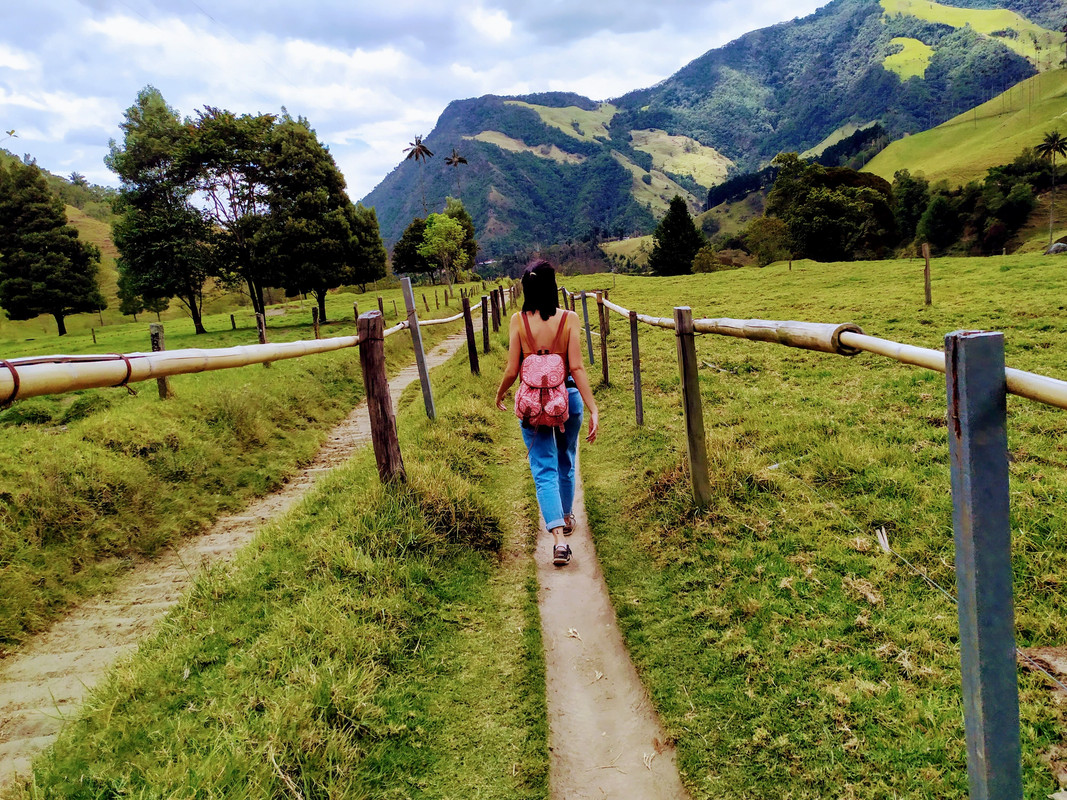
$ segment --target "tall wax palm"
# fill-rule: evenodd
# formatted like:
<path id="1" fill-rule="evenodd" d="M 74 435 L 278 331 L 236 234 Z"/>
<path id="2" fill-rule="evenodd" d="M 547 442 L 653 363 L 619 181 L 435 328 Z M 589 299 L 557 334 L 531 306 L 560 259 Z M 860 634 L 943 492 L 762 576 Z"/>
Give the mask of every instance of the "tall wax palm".
<path id="1" fill-rule="evenodd" d="M 422 135 L 416 135 L 413 143 L 409 143 L 409 146 L 403 150 L 406 153 L 405 160 L 414 160 L 417 164 L 419 161 L 426 162 L 428 158 L 433 157 L 433 153 L 422 141 Z M 425 194 L 425 189 L 422 178 L 420 173 L 420 186 L 422 186 L 422 202 L 424 210 L 424 215 L 428 213 Z"/>
<path id="2" fill-rule="evenodd" d="M 1049 237 L 1049 246 L 1051 246 L 1053 238 L 1053 215 L 1055 199 L 1056 157 L 1058 155 L 1067 157 L 1067 139 L 1057 131 L 1045 132 L 1042 142 L 1035 147 L 1035 151 L 1042 157 L 1051 159 L 1052 165 L 1052 192 L 1050 206 Z"/>
<path id="3" fill-rule="evenodd" d="M 445 158 L 445 164 L 454 168 L 458 168 L 462 164 L 469 164 L 466 158 L 459 154 L 457 150 L 454 147 L 451 154 Z M 458 180 L 459 173 L 457 171 L 457 195 L 461 195 L 461 187 Z"/>

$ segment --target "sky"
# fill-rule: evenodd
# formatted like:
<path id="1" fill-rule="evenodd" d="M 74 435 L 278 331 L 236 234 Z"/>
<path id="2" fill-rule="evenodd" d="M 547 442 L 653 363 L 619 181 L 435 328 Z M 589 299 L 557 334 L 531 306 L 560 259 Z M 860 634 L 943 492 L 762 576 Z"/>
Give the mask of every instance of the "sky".
<path id="1" fill-rule="evenodd" d="M 415 135 L 428 135 L 451 99 L 568 90 L 600 101 L 655 84 L 705 52 L 752 30 L 810 13 L 827 0 L 452 0 L 448 3 L 405 0 L 49 0 L 0 0 L 0 148 L 35 157 L 43 168 L 64 176 L 77 171 L 96 184 L 118 185 L 103 163 L 110 139 L 122 138 L 119 126 L 140 89 L 151 83 L 184 117 L 207 105 L 242 113 L 288 113 L 307 118 L 344 173 L 352 199 L 360 200 L 395 167 Z"/>

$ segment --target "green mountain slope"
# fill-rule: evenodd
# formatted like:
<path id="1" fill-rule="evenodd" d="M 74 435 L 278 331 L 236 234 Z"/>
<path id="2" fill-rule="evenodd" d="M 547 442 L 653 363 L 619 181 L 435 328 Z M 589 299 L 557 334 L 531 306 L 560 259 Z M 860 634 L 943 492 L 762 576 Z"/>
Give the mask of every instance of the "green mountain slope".
<path id="1" fill-rule="evenodd" d="M 485 255 L 501 254 L 536 244 L 648 233 L 674 193 L 684 196 L 695 214 L 702 210 L 708 189 L 736 173 L 758 168 L 782 151 L 815 151 L 852 131 L 879 122 L 893 139 L 931 128 L 984 102 L 1057 61 L 1062 37 L 1049 27 L 1063 5 L 1045 0 L 953 0 L 953 5 L 917 0 L 835 0 L 810 16 L 756 31 L 703 55 L 661 83 L 602 104 L 574 94 L 552 93 L 518 97 L 489 96 L 451 103 L 424 142 L 439 155 L 427 163 L 402 162 L 362 202 L 375 207 L 387 242 L 395 242 L 411 219 L 442 207 L 446 195 L 459 196 L 472 214 Z M 452 170 L 442 162 L 453 147 L 469 161 Z"/>
<path id="2" fill-rule="evenodd" d="M 930 182 L 944 179 L 955 186 L 984 176 L 989 167 L 1010 162 L 1026 147 L 1032 147 L 1040 142 L 1045 131 L 1058 129 L 1067 133 L 1067 123 L 1062 119 L 1065 111 L 1064 97 L 1067 93 L 1067 70 L 1060 69 L 1040 74 L 1021 83 L 989 101 L 963 113 L 930 130 L 896 141 L 876 156 L 864 169 L 891 181 L 896 170 L 907 168 L 913 173 L 923 173 Z"/>

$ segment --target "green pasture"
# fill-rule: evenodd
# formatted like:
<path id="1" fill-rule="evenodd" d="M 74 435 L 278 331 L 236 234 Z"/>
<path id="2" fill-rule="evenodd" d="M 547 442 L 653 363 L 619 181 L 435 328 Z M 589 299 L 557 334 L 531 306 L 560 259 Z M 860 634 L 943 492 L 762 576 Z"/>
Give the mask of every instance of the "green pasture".
<path id="1" fill-rule="evenodd" d="M 884 528 L 894 549 L 951 592 L 955 587 L 943 376 L 867 354 L 848 358 L 714 336 L 698 336 L 697 348 L 714 497 L 708 509 L 694 508 L 688 481 L 674 334 L 641 325 L 645 427 L 635 426 L 628 325 L 613 315 L 609 348 L 611 387 L 600 386 L 601 438 L 581 455 L 586 502 L 600 557 L 628 647 L 679 751 L 680 768 L 694 798 L 884 798 L 965 798 L 967 791 L 956 608 L 899 560 L 880 551 L 874 533 Z M 981 328 L 1004 331 L 1008 365 L 1063 378 L 1067 308 L 1067 268 L 1051 256 L 934 260 L 932 307 L 923 306 L 923 264 L 918 260 L 839 264 L 799 263 L 675 278 L 618 277 L 611 300 L 642 312 L 668 317 L 674 305 L 691 305 L 695 315 L 856 323 L 872 335 L 937 349 L 948 331 Z M 1067 464 L 1065 412 L 1011 397 L 1009 426 L 1017 638 L 1021 647 L 1062 645 L 1067 637 Z M 1026 797 L 1043 798 L 1057 789 L 1043 756 L 1067 742 L 1067 706 L 1044 678 L 1020 672 L 1021 710 Z M 566 278 L 569 289 L 602 287 L 603 275 Z"/>
<path id="2" fill-rule="evenodd" d="M 433 372 L 439 420 L 427 421 L 417 385 L 402 397 L 398 425 L 409 484 L 382 487 L 369 446 L 325 479 L 293 510 L 267 526 L 231 567 L 207 572 L 136 655 L 123 661 L 72 720 L 53 749 L 37 760 L 31 779 L 5 792 L 8 798 L 212 797 L 243 798 L 541 798 L 547 796 L 547 739 L 543 659 L 530 548 L 534 504 L 525 488 L 524 450 L 514 421 L 491 406 L 507 340 L 496 335 L 482 378 L 472 378 L 463 354 Z"/>
<path id="3" fill-rule="evenodd" d="M 891 44 L 900 46 L 901 50 L 885 58 L 883 65 L 885 69 L 897 73 L 903 81 L 913 77 L 924 77 L 927 68 L 934 53 L 933 49 L 921 41 L 913 38 L 903 37 L 896 37 L 891 40 Z"/>
<path id="4" fill-rule="evenodd" d="M 610 139 L 610 134 L 607 128 L 616 112 L 616 107 L 608 103 L 601 103 L 594 111 L 586 110 L 576 106 L 558 107 L 551 107 L 514 100 L 506 100 L 506 104 L 519 106 L 530 109 L 537 113 L 545 124 L 556 128 L 574 138 L 590 141 L 597 139 Z"/>
<path id="5" fill-rule="evenodd" d="M 990 9 L 962 8 L 925 0 L 880 0 L 886 14 L 900 14 L 957 28 L 970 27 L 976 32 L 996 40 L 1040 67 L 1050 58 L 1055 58 L 1054 49 L 1058 45 L 1062 46 L 1062 35 L 1046 29 L 1007 9 Z"/>
<path id="6" fill-rule="evenodd" d="M 1064 111 L 1063 97 L 1067 90 L 1067 68 L 1042 73 L 1018 84 L 995 98 L 936 127 L 895 141 L 868 163 L 863 169 L 891 181 L 896 171 L 907 168 L 912 174 L 923 174 L 932 183 L 942 179 L 956 186 L 984 178 L 989 167 L 1010 163 L 1025 148 L 1038 145 L 1046 132 L 1066 128 L 1062 119 Z"/>
<path id="7" fill-rule="evenodd" d="M 160 402 L 154 381 L 134 385 L 137 396 L 120 389 L 98 389 L 17 401 L 0 416 L 0 650 L 15 647 L 27 634 L 41 629 L 78 598 L 103 590 L 139 556 L 150 556 L 179 536 L 201 532 L 221 513 L 242 508 L 249 498 L 273 490 L 312 459 L 330 429 L 364 396 L 359 363 L 354 349 L 277 362 L 268 370 L 261 365 L 171 378 L 175 398 Z M 99 328 L 95 347 L 88 331 L 23 340 L 0 340 L 0 358 L 53 354 L 136 352 L 150 350 L 147 321 Z M 231 330 L 228 313 L 206 318 L 207 335 L 195 335 L 187 319 L 166 322 L 167 349 L 226 347 L 259 342 L 253 321 L 248 313 L 237 313 L 238 330 Z M 312 338 L 311 305 L 268 308 L 268 339 L 277 342 Z M 364 311 L 377 307 L 376 294 L 330 296 L 321 336 L 355 335 L 352 300 Z M 402 332 L 386 341 L 388 368 L 394 373 L 412 361 L 410 334 Z M 423 339 L 428 348 L 461 328 L 461 323 L 424 328 Z M 393 324 L 392 299 L 404 313 L 399 289 L 383 291 L 386 325 Z M 457 304 L 437 310 L 429 288 L 430 317 L 452 316 Z"/>

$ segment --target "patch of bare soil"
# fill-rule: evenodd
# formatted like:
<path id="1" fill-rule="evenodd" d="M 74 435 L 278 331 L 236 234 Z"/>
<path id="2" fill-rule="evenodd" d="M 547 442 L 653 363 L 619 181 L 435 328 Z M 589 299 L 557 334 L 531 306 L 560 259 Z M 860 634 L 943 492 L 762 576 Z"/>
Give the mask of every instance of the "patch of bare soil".
<path id="1" fill-rule="evenodd" d="M 220 518 L 208 533 L 185 541 L 153 561 L 138 565 L 123 577 L 113 593 L 82 604 L 49 629 L 26 644 L 19 652 L 0 662 L 0 787 L 9 784 L 17 773 L 27 773 L 32 757 L 54 741 L 66 719 L 74 715 L 80 703 L 118 658 L 134 650 L 139 642 L 181 597 L 203 567 L 228 560 L 255 536 L 261 524 L 286 512 L 311 488 L 317 477 L 345 462 L 356 449 L 371 439 L 366 403 L 361 404 L 340 424 L 333 429 L 312 463 L 289 481 L 285 487 L 252 503 L 242 513 Z M 442 364 L 467 343 L 463 332 L 451 336 L 427 354 L 428 368 Z M 409 384 L 419 379 L 414 364 L 390 379 L 390 392 L 394 402 Z"/>
<path id="2" fill-rule="evenodd" d="M 535 555 L 540 586 L 539 601 L 542 631 L 546 654 L 546 676 L 550 756 L 550 794 L 555 800 L 602 800 L 606 798 L 632 800 L 681 800 L 689 797 L 677 772 L 674 747 L 667 741 L 654 708 L 624 645 L 590 535 L 580 480 L 573 509 L 578 524 L 568 540 L 573 552 L 571 563 L 560 568 L 551 564 L 552 537 L 542 525 Z"/>

